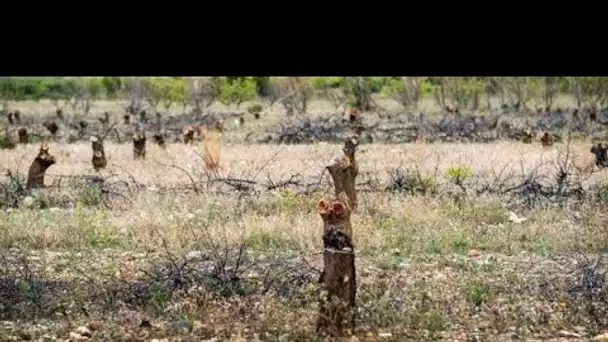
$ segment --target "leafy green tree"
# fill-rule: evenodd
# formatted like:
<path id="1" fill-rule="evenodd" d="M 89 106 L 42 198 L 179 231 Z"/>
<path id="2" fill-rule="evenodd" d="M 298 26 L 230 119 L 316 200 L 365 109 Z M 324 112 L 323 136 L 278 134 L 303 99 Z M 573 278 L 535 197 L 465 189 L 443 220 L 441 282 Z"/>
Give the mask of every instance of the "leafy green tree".
<path id="1" fill-rule="evenodd" d="M 106 97 L 109 99 L 113 100 L 117 98 L 122 86 L 122 79 L 119 77 L 102 77 L 101 79 L 101 83 Z"/>
<path id="2" fill-rule="evenodd" d="M 185 79 L 182 77 L 170 77 L 167 86 L 167 94 L 164 99 L 163 104 L 166 110 L 170 110 L 169 109 L 173 103 L 178 103 L 183 105 L 185 110 L 185 106 L 187 103 L 187 85 Z"/>
<path id="3" fill-rule="evenodd" d="M 391 78 L 393 77 L 387 79 L 382 91 L 383 94 L 390 97 L 406 108 L 411 107 L 416 108 L 421 98 L 431 92 L 431 85 L 425 77 L 407 77 Z"/>
<path id="4" fill-rule="evenodd" d="M 64 80 L 65 98 L 74 113 L 80 112 L 86 115 L 90 112 L 93 102 L 101 96 L 103 87 L 102 78 L 98 77 L 66 77 Z"/>
<path id="5" fill-rule="evenodd" d="M 580 108 L 584 106 L 588 106 L 596 109 L 602 106 L 608 105 L 608 77 L 598 77 L 589 76 L 585 77 L 568 77 L 571 86 L 572 92 L 577 102 L 577 106 Z"/>
<path id="6" fill-rule="evenodd" d="M 49 78 L 44 80 L 45 93 L 44 97 L 52 102 L 56 109 L 63 109 L 67 105 L 69 101 L 67 85 L 67 81 L 63 78 L 53 79 L 54 78 Z"/>
<path id="7" fill-rule="evenodd" d="M 351 107 L 356 108 L 362 111 L 368 111 L 374 109 L 376 106 L 371 96 L 372 94 L 372 77 L 344 77 L 342 87 L 343 90 L 348 99 L 348 103 Z"/>
<path id="8" fill-rule="evenodd" d="M 9 110 L 9 101 L 13 101 L 17 96 L 17 92 L 18 90 L 12 77 L 0 77 L 0 98 L 2 102 L 3 106 L 2 110 L 3 114 L 7 114 Z"/>
<path id="9" fill-rule="evenodd" d="M 164 98 L 166 94 L 167 85 L 169 81 L 167 77 L 146 77 L 140 79 L 141 91 L 141 95 L 152 109 L 156 110 L 156 109 L 160 103 Z"/>
<path id="10" fill-rule="evenodd" d="M 236 104 L 238 109 L 243 102 L 249 101 L 254 99 L 256 94 L 256 83 L 253 77 L 236 78 L 230 79 L 227 77 L 218 77 L 217 82 L 219 93 L 219 101 L 226 105 Z"/>
<path id="11" fill-rule="evenodd" d="M 315 89 L 338 88 L 342 85 L 343 81 L 343 77 L 313 77 L 313 85 Z"/>

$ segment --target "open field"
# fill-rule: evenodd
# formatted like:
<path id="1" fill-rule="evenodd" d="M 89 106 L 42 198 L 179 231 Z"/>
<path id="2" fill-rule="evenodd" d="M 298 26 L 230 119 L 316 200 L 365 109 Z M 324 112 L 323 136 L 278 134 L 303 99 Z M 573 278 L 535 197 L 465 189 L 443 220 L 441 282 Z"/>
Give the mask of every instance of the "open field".
<path id="1" fill-rule="evenodd" d="M 165 150 L 148 141 L 146 161 L 134 161 L 132 143 L 105 143 L 108 166 L 98 174 L 91 167 L 91 142 L 51 143 L 50 152 L 58 161 L 46 171 L 45 188 L 26 193 L 19 188 L 38 149 L 38 144 L 17 145 L 14 149 L 0 150 L 4 208 L 0 213 L 0 336 L 0 341 L 86 339 L 96 341 L 323 341 L 314 334 L 319 292 L 317 282 L 322 265 L 322 222 L 315 210 L 318 199 L 334 190 L 324 167 L 341 152 L 341 144 L 322 143 L 293 145 L 247 144 L 241 139 L 246 133 L 281 121 L 279 112 L 274 122 L 256 121 L 242 130 L 227 128 L 218 173 L 208 173 L 202 165 L 200 141 L 191 146 L 169 141 Z M 570 165 L 574 157 L 589 150 L 589 142 L 557 143 L 551 148 L 511 141 L 497 141 L 490 143 L 463 143 L 361 144 L 357 151 L 360 173 L 357 179 L 360 207 L 351 217 L 357 254 L 357 335 L 351 341 L 562 341 L 585 341 L 608 331 L 608 282 L 604 257 L 608 248 L 606 170 L 579 176 Z M 316 116 L 325 108 L 311 105 Z M 10 169 L 13 178 L 3 176 Z"/>

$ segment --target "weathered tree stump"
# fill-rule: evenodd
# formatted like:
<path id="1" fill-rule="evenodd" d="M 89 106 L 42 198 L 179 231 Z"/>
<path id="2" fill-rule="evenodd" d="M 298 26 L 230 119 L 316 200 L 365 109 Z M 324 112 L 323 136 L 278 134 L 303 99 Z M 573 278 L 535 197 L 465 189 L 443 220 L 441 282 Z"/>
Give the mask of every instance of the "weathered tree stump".
<path id="1" fill-rule="evenodd" d="M 132 138 L 133 144 L 133 158 L 134 160 L 145 159 L 146 153 L 146 137 L 145 132 L 138 132 L 134 133 Z"/>
<path id="2" fill-rule="evenodd" d="M 56 111 L 56 115 L 58 119 L 62 122 L 66 121 L 64 119 L 63 110 L 61 108 L 57 108 Z"/>
<path id="3" fill-rule="evenodd" d="M 548 132 L 544 132 L 543 136 L 541 138 L 541 143 L 543 147 L 549 147 L 553 146 L 554 142 L 554 138 L 552 134 Z"/>
<path id="4" fill-rule="evenodd" d="M 14 122 L 18 125 L 22 124 L 21 123 L 21 114 L 20 110 L 16 109 L 13 113 Z"/>
<path id="5" fill-rule="evenodd" d="M 110 117 L 109 112 L 105 111 L 103 117 L 98 118 L 99 121 L 102 125 L 102 129 L 104 132 L 107 131 L 110 123 Z"/>
<path id="6" fill-rule="evenodd" d="M 23 144 L 27 144 L 29 141 L 29 136 L 26 128 L 24 127 L 20 127 L 17 131 L 18 135 L 18 139 L 19 143 Z"/>
<path id="7" fill-rule="evenodd" d="M 348 199 L 332 198 L 322 198 L 317 205 L 317 211 L 323 220 L 324 226 L 323 242 L 324 246 L 324 268 L 320 280 L 322 288 L 320 299 L 320 310 L 316 325 L 318 333 L 335 337 L 352 334 L 355 327 L 355 307 L 356 289 L 355 252 L 352 237 L 352 230 L 350 222 L 351 211 Z"/>
<path id="8" fill-rule="evenodd" d="M 153 140 L 160 148 L 165 149 L 166 149 L 166 145 L 164 136 L 162 132 L 158 132 L 153 135 Z"/>
<path id="9" fill-rule="evenodd" d="M 194 138 L 194 135 L 195 131 L 193 127 L 189 125 L 183 129 L 183 141 L 186 145 L 191 143 Z"/>
<path id="10" fill-rule="evenodd" d="M 86 121 L 82 120 L 80 120 L 78 124 L 79 126 L 78 133 L 78 137 L 81 138 L 85 136 L 87 130 L 88 124 Z"/>
<path id="11" fill-rule="evenodd" d="M 56 122 L 51 120 L 47 120 L 42 124 L 49 132 L 52 135 L 53 139 L 56 138 L 56 135 L 58 131 L 59 127 Z"/>
<path id="12" fill-rule="evenodd" d="M 56 163 L 55 157 L 49 153 L 49 147 L 48 143 L 41 143 L 38 154 L 31 165 L 29 169 L 27 181 L 27 188 L 39 188 L 44 187 L 44 176 L 47 169 L 52 165 Z"/>
<path id="13" fill-rule="evenodd" d="M 105 156 L 104 146 L 103 145 L 103 141 L 100 137 L 96 136 L 92 136 L 90 139 L 92 143 L 92 147 L 93 155 L 91 160 L 94 168 L 97 171 L 104 169 L 107 165 L 107 160 Z"/>
<path id="14" fill-rule="evenodd" d="M 349 200 L 352 210 L 356 210 L 358 206 L 357 194 L 355 187 L 355 178 L 357 177 L 359 170 L 355 157 L 355 152 L 358 142 L 356 138 L 350 138 L 345 143 L 343 150 L 344 156 L 334 159 L 332 163 L 326 167 L 330 174 L 333 180 L 335 191 L 335 196 L 339 196 L 343 192 L 345 193 Z"/>

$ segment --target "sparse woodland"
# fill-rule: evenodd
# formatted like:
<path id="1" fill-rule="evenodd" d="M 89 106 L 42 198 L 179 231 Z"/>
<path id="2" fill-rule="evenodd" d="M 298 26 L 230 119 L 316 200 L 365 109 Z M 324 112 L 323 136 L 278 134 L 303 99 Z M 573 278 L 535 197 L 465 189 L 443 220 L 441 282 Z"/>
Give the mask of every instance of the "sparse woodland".
<path id="1" fill-rule="evenodd" d="M 608 78 L 604 77 L 74 77 L 39 78 L 2 77 L 0 87 L 0 341 L 541 341 L 608 341 L 608 110 Z"/>

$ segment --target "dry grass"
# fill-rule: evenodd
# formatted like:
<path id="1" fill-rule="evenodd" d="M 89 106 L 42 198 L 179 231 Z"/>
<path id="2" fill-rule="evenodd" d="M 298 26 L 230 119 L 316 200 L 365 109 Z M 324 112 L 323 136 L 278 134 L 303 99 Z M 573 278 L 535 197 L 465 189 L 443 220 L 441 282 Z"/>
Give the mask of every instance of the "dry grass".
<path id="1" fill-rule="evenodd" d="M 259 199 L 238 200 L 233 196 L 202 193 L 198 195 L 149 191 L 135 198 L 129 210 L 100 211 L 78 210 L 43 211 L 17 210 L 0 214 L 2 230 L 1 242 L 5 247 L 14 246 L 57 249 L 68 248 L 86 248 L 103 244 L 95 239 L 109 239 L 111 245 L 140 249 L 155 249 L 157 241 L 151 238 L 159 232 L 165 235 L 171 248 L 194 248 L 207 232 L 199 228 L 206 225 L 213 234 L 234 242 L 244 239 L 259 239 L 261 248 L 268 239 L 281 246 L 292 247 L 305 252 L 319 251 L 320 245 L 320 223 L 313 210 L 321 194 L 299 195 L 289 191 L 278 191 L 262 194 Z M 575 251 L 583 240 L 593 245 L 601 243 L 594 236 L 600 227 L 586 226 L 588 222 L 573 223 L 569 212 L 547 211 L 529 213 L 531 220 L 524 225 L 510 224 L 506 219 L 506 207 L 496 198 L 473 198 L 469 208 L 462 211 L 455 205 L 440 199 L 404 196 L 387 193 L 360 193 L 360 214 L 353 216 L 353 228 L 358 248 L 364 251 L 400 247 L 409 253 L 450 252 L 455 239 L 470 235 L 461 251 L 482 246 L 497 252 L 534 249 L 533 245 L 545 244 L 555 251 Z M 543 162 L 542 171 L 551 174 L 556 170 L 553 163 L 564 146 L 560 144 L 549 150 L 540 146 L 511 143 L 503 143 L 495 145 L 451 144 L 365 145 L 361 147 L 358 163 L 362 172 L 372 172 L 385 179 L 389 171 L 403 163 L 420 169 L 423 174 L 437 174 L 439 183 L 445 182 L 445 170 L 456 165 L 467 165 L 477 174 L 488 175 L 501 172 L 519 174 L 522 167 L 528 173 Z M 131 144 L 105 144 L 108 166 L 100 172 L 103 176 L 126 180 L 132 177 L 150 189 L 187 186 L 192 182 L 184 170 L 196 177 L 205 177 L 199 147 L 173 143 L 164 150 L 155 145 L 149 146 L 147 160 L 133 161 Z M 288 178 L 290 170 L 311 178 L 319 175 L 330 156 L 340 154 L 340 145 L 321 144 L 312 146 L 224 146 L 222 158 L 225 172 L 236 177 L 257 175 L 261 179 L 270 178 L 276 180 Z M 57 184 L 61 176 L 96 175 L 90 163 L 91 151 L 88 143 L 53 146 L 57 162 L 46 174 L 45 185 Z M 25 162 L 38 151 L 35 143 L 2 152 L 7 165 L 21 165 L 20 174 L 26 176 Z M 600 172 L 592 175 L 585 183 L 606 182 L 607 173 Z M 525 235 L 533 239 L 523 242 L 514 238 Z M 492 234 L 485 236 L 479 232 L 493 230 Z M 227 214 L 236 210 L 242 213 L 237 216 Z M 81 220 L 74 220 L 75 215 L 82 215 Z M 171 165 L 180 165 L 183 169 L 177 169 Z M 331 193 L 329 186 L 324 193 Z"/>
<path id="2" fill-rule="evenodd" d="M 94 340 L 124 340 L 164 338 L 198 341 L 215 337 L 219 340 L 246 340 L 279 341 L 315 341 L 314 324 L 316 311 L 316 276 L 309 266 L 320 268 L 322 223 L 315 209 L 320 197 L 334 192 L 330 185 L 321 192 L 302 194 L 289 190 L 276 190 L 244 198 L 200 188 L 198 195 L 180 189 L 207 178 L 199 144 L 168 143 L 165 150 L 152 143 L 147 149 L 146 160 L 133 160 L 132 144 L 104 144 L 108 165 L 100 174 L 115 180 L 135 180 L 148 191 L 124 192 L 129 201 L 120 198 L 112 209 L 90 204 L 93 195 L 86 188 L 68 186 L 69 176 L 94 175 L 90 143 L 52 145 L 57 162 L 45 175 L 45 183 L 62 187 L 36 190 L 32 197 L 72 196 L 77 204 L 70 208 L 29 209 L 24 207 L 0 211 L 0 291 L 7 291 L 3 279 L 10 276 L 26 282 L 11 295 L 22 300 L 12 308 L 0 307 L 7 328 L 0 327 L 0 340 L 14 336 L 41 338 L 44 334 L 65 338 L 80 325 L 91 325 Z M 540 285 L 550 281 L 556 292 L 567 280 L 576 252 L 591 255 L 605 252 L 608 242 L 605 232 L 606 217 L 593 206 L 525 210 L 508 206 L 501 197 L 471 196 L 464 203 L 445 197 L 403 195 L 387 192 L 362 192 L 358 194 L 359 209 L 351 218 L 355 245 L 358 251 L 357 267 L 360 340 L 402 341 L 407 340 L 486 340 L 559 339 L 561 329 L 577 334 L 581 341 L 607 328 L 576 309 L 584 303 L 562 291 L 555 295 L 539 292 Z M 482 179 L 498 174 L 524 175 L 539 167 L 539 173 L 553 176 L 567 149 L 561 142 L 548 149 L 537 143 L 502 142 L 495 144 L 448 144 L 360 145 L 357 156 L 361 180 L 373 173 L 386 182 L 392 169 L 405 165 L 427 175 L 436 175 L 437 184 L 449 183 L 446 172 L 454 166 L 466 166 Z M 341 145 L 322 144 L 291 146 L 222 144 L 220 177 L 283 180 L 298 172 L 303 180 L 316 180 L 333 157 L 341 155 Z M 210 240 L 222 250 L 243 244 L 252 267 L 235 277 L 218 274 L 169 292 L 160 281 L 143 272 L 150 264 L 169 263 L 170 259 L 198 260 L 202 249 L 205 262 L 229 262 L 225 269 L 238 269 L 233 253 L 227 259 L 212 252 Z M 39 149 L 34 143 L 0 151 L 4 167 L 26 177 L 27 165 Z M 35 292 L 31 286 L 38 279 L 69 282 L 67 292 Z M 28 254 L 31 275 L 7 262 L 11 247 Z M 598 172 L 583 180 L 585 186 L 606 182 L 607 172 Z M 66 305 L 62 314 L 42 310 L 42 306 L 26 306 L 38 300 L 46 305 Z M 523 223 L 512 222 L 507 215 L 510 209 L 527 218 Z M 147 278 L 146 296 L 130 298 Z M 572 151 L 589 151 L 587 143 L 573 143 Z M 246 289 L 234 290 L 233 282 L 248 284 Z M 110 104 L 100 104 L 96 110 L 111 110 Z M 227 289 L 245 294 L 226 296 Z M 200 271 L 208 266 L 191 267 Z M 167 279 L 178 279 L 174 272 Z"/>
<path id="3" fill-rule="evenodd" d="M 554 162 L 567 153 L 566 144 L 556 144 L 550 149 L 544 148 L 539 144 L 523 144 L 516 142 L 501 142 L 496 144 L 426 144 L 422 143 L 394 145 L 375 144 L 371 145 L 362 145 L 357 153 L 358 161 L 361 172 L 373 172 L 380 175 L 387 170 L 403 165 L 418 167 L 424 172 L 434 172 L 436 168 L 441 175 L 450 167 L 457 165 L 466 165 L 476 173 L 483 174 L 502 171 L 507 172 L 528 172 L 542 164 L 542 171 L 552 172 Z M 341 155 L 341 145 L 320 143 L 313 145 L 230 145 L 222 147 L 222 164 L 227 173 L 236 175 L 252 173 L 261 168 L 264 176 L 268 175 L 274 179 L 283 178 L 290 173 L 300 173 L 306 177 L 318 175 L 333 157 Z M 187 181 L 183 172 L 169 167 L 162 167 L 157 164 L 177 164 L 192 172 L 203 172 L 200 146 L 185 146 L 180 143 L 168 143 L 166 151 L 155 145 L 150 145 L 146 162 L 132 160 L 132 145 L 106 142 L 104 145 L 108 162 L 107 173 L 118 174 L 120 178 L 125 177 L 127 169 L 140 183 L 150 186 L 155 185 L 179 185 Z M 53 144 L 53 150 L 58 162 L 48 173 L 48 182 L 52 183 L 53 175 L 79 175 L 91 173 L 91 154 L 90 143 L 82 143 L 73 144 Z M 37 153 L 38 146 L 34 144 L 18 145 L 15 149 L 2 151 L 2 157 L 7 165 L 18 165 Z M 588 151 L 591 146 L 583 142 L 574 142 L 571 146 L 571 158 Z M 587 181 L 596 182 L 606 179 L 605 173 L 596 173 Z"/>

